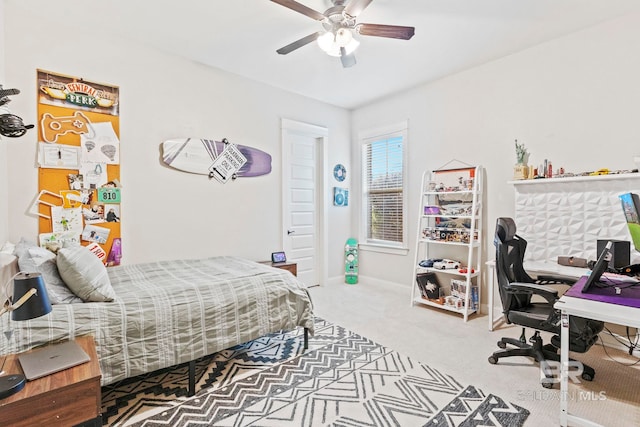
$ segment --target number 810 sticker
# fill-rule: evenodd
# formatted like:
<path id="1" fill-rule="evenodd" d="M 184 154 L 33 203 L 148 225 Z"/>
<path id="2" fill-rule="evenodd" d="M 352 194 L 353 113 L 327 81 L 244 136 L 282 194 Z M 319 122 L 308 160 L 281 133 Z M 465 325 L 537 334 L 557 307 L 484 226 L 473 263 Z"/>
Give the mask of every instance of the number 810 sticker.
<path id="1" fill-rule="evenodd" d="M 120 188 L 97 188 L 98 196 L 98 203 L 121 203 L 121 197 Z"/>

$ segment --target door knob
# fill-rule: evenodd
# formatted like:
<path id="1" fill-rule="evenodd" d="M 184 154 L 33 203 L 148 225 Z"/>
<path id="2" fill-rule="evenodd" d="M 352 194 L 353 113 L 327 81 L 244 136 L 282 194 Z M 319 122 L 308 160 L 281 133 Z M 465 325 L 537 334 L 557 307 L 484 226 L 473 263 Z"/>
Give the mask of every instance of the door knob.
<path id="1" fill-rule="evenodd" d="M 293 234 L 296 232 L 293 230 L 288 230 L 287 233 L 289 235 Z"/>

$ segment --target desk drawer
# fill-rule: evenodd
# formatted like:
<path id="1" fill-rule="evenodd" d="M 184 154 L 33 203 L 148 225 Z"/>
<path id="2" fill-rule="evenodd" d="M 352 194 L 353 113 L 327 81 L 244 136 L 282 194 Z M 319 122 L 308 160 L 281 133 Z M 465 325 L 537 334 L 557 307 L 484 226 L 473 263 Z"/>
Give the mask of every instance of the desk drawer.
<path id="1" fill-rule="evenodd" d="M 0 426 L 21 426 L 30 427 L 38 425 L 47 426 L 72 426 L 97 417 L 100 410 L 101 393 L 99 380 L 74 384 L 29 398 L 20 400 L 5 408 L 0 419 Z"/>

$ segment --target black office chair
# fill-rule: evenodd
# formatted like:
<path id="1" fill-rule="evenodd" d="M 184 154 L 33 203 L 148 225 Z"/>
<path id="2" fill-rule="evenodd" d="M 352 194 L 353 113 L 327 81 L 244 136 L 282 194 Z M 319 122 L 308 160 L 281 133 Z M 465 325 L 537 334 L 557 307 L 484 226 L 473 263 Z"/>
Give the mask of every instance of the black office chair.
<path id="1" fill-rule="evenodd" d="M 504 350 L 494 352 L 488 359 L 491 364 L 496 364 L 500 358 L 514 356 L 526 356 L 534 358 L 540 365 L 545 375 L 541 382 L 544 387 L 551 388 L 555 382 L 552 371 L 544 361 L 551 360 L 559 362 L 560 358 L 558 351 L 560 347 L 560 312 L 552 307 L 559 297 L 557 290 L 543 284 L 560 283 L 568 283 L 551 277 L 539 277 L 537 281 L 531 278 L 523 268 L 523 259 L 527 242 L 516 234 L 516 225 L 512 218 L 497 218 L 494 242 L 496 249 L 496 270 L 501 300 L 506 323 L 523 326 L 520 339 L 503 338 L 496 344 Z M 598 334 L 604 327 L 603 322 L 570 316 L 570 351 L 585 353 L 597 340 Z M 584 380 L 591 381 L 596 374 L 592 368 L 584 364 L 581 376 Z M 544 345 L 539 331 L 546 331 L 554 334 L 550 344 Z M 525 328 L 531 328 L 536 331 L 527 342 L 525 335 Z M 532 295 L 539 295 L 545 302 L 532 302 Z M 507 344 L 517 347 L 507 349 Z"/>

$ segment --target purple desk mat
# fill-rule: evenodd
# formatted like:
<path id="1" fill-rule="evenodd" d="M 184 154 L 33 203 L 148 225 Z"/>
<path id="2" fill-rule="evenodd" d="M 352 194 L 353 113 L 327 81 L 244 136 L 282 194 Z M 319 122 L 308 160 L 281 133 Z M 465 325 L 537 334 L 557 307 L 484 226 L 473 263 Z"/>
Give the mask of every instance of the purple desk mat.
<path id="1" fill-rule="evenodd" d="M 564 295 L 579 298 L 632 307 L 640 308 L 640 285 L 636 285 L 628 288 L 623 288 L 629 284 L 628 282 L 620 281 L 613 279 L 607 279 L 607 283 L 618 283 L 622 287 L 621 294 L 617 294 L 613 285 L 609 287 L 602 288 L 592 286 L 586 294 L 581 292 L 587 280 L 588 276 L 582 276 L 570 289 L 566 291 Z"/>

